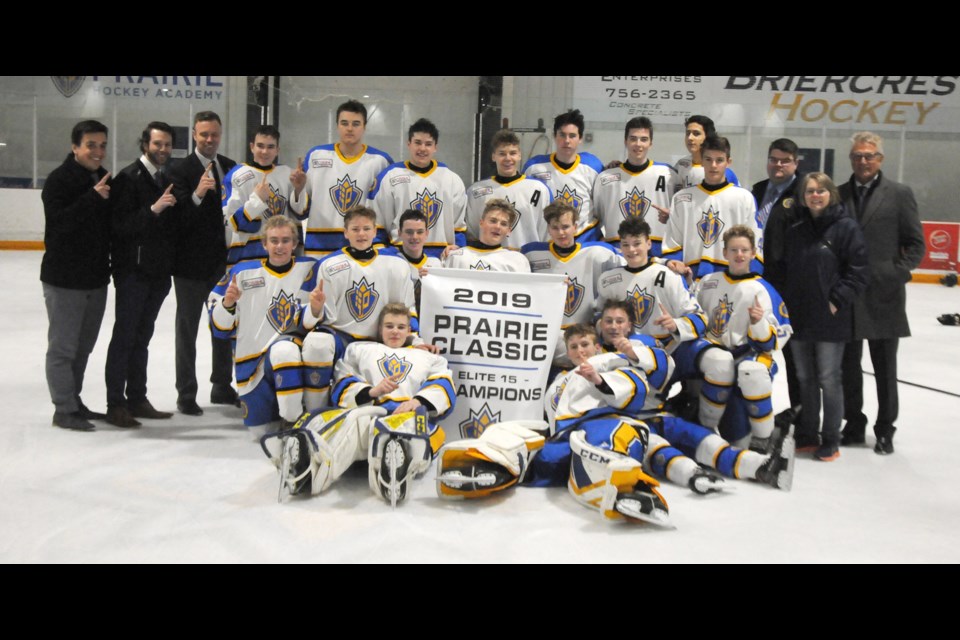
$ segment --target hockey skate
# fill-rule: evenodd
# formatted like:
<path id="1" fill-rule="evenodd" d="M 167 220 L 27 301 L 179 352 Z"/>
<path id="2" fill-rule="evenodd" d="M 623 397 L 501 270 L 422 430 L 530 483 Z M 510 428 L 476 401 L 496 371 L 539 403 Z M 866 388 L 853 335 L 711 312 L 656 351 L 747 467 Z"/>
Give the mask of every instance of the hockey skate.
<path id="1" fill-rule="evenodd" d="M 388 439 L 384 447 L 381 465 L 379 472 L 379 484 L 380 492 L 384 499 L 390 502 L 391 507 L 395 508 L 397 503 L 405 499 L 407 487 L 407 474 L 410 463 L 409 447 L 403 439 L 395 436 Z"/>
<path id="2" fill-rule="evenodd" d="M 464 494 L 472 494 L 515 482 L 515 477 L 500 465 L 477 459 L 455 467 L 443 469 L 437 480 L 442 486 Z"/>
<path id="3" fill-rule="evenodd" d="M 794 428 L 792 424 L 783 434 L 776 437 L 769 458 L 756 473 L 756 480 L 785 491 L 791 491 L 795 459 L 795 441 L 793 435 Z"/>
<path id="4" fill-rule="evenodd" d="M 629 518 L 646 522 L 668 528 L 674 528 L 665 502 L 656 490 L 650 487 L 638 485 L 633 492 L 625 493 L 619 493 L 616 498 L 615 507 L 617 512 Z"/>
<path id="5" fill-rule="evenodd" d="M 304 431 L 297 431 L 283 439 L 279 464 L 280 484 L 277 501 L 282 503 L 285 495 L 311 494 L 312 476 L 310 472 L 310 462 L 311 450 L 309 444 L 309 434 Z"/>
<path id="6" fill-rule="evenodd" d="M 368 475 L 370 488 L 395 508 L 398 503 L 403 501 L 409 496 L 409 485 L 415 478 L 420 476 L 429 468 L 433 454 L 425 410 L 421 407 L 413 412 L 392 415 L 377 419 L 373 424 L 368 456 Z"/>
<path id="7" fill-rule="evenodd" d="M 725 479 L 714 471 L 700 467 L 688 481 L 689 488 L 694 492 L 700 495 L 706 495 L 712 493 L 724 491 L 727 488 Z"/>

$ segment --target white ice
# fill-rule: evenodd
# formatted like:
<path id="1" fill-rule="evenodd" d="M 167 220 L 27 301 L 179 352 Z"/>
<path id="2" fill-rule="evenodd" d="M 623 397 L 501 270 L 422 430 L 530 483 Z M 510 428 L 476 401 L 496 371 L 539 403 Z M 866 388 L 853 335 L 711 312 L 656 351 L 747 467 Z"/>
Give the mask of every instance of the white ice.
<path id="1" fill-rule="evenodd" d="M 876 456 L 868 430 L 868 447 L 843 448 L 840 460 L 827 464 L 805 456 L 797 461 L 793 492 L 785 493 L 749 482 L 729 481 L 730 492 L 701 498 L 680 487 L 664 485 L 676 530 L 602 521 L 599 515 L 576 504 L 565 489 L 518 489 L 494 500 L 469 503 L 440 501 L 436 496 L 432 473 L 414 486 L 411 499 L 394 510 L 369 491 L 365 473 L 349 473 L 325 495 L 277 504 L 278 473 L 241 426 L 240 409 L 209 405 L 209 342 L 201 335 L 198 368 L 203 417 L 176 416 L 167 421 L 146 421 L 140 430 L 121 430 L 99 421 L 94 433 L 79 433 L 51 427 L 52 408 L 44 377 L 46 318 L 39 279 L 40 252 L 0 251 L 0 332 L 4 364 L 0 370 L 0 563 L 243 562 L 618 562 L 817 562 L 960 562 L 960 525 L 960 366 L 960 327 L 942 327 L 935 319 L 940 313 L 960 313 L 960 288 L 914 284 L 907 287 L 913 337 L 901 341 L 899 378 L 948 393 L 902 384 L 895 455 Z M 163 306 L 150 352 L 149 397 L 157 409 L 175 410 L 173 351 L 174 300 L 172 292 Z M 92 409 L 105 410 L 104 361 L 113 321 L 113 288 L 97 346 L 89 362 L 83 398 Z M 786 383 L 778 376 L 774 398 L 777 411 L 786 407 Z M 865 377 L 868 416 L 875 416 L 873 377 Z"/>

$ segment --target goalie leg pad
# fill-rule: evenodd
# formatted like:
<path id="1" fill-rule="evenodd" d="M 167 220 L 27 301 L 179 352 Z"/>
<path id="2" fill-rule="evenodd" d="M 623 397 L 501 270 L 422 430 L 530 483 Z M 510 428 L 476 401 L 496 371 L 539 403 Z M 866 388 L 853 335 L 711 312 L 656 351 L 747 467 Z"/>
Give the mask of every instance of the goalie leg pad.
<path id="1" fill-rule="evenodd" d="M 671 526 L 666 502 L 656 489 L 658 482 L 643 472 L 640 462 L 628 456 L 590 444 L 583 431 L 578 430 L 570 435 L 571 461 L 568 489 L 575 500 L 587 507 L 599 511 L 605 518 L 613 520 L 621 519 L 645 521 L 662 526 Z"/>
<path id="2" fill-rule="evenodd" d="M 421 406 L 416 411 L 382 417 L 375 421 L 370 430 L 368 461 L 369 465 L 368 478 L 371 490 L 381 496 L 393 506 L 407 498 L 410 481 L 429 469 L 433 453 L 426 410 Z"/>
<path id="3" fill-rule="evenodd" d="M 491 425 L 477 438 L 460 440 L 443 446 L 438 459 L 437 480 L 437 493 L 442 498 L 465 499 L 483 498 L 512 487 L 523 480 L 529 468 L 530 460 L 545 446 L 545 436 L 529 427 L 546 430 L 547 424 L 540 421 L 511 421 Z"/>

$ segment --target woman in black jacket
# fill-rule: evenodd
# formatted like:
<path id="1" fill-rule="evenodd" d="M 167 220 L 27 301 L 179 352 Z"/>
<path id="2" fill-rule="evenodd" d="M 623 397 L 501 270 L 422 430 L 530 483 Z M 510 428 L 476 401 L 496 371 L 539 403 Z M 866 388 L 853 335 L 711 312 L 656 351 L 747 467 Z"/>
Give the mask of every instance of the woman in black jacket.
<path id="1" fill-rule="evenodd" d="M 817 460 L 832 461 L 839 457 L 840 429 L 843 413 L 841 365 L 845 343 L 852 338 L 852 304 L 866 287 L 868 280 L 867 254 L 862 232 L 856 220 L 844 208 L 837 188 L 827 174 L 816 172 L 804 176 L 797 190 L 802 207 L 786 235 L 782 266 L 785 277 L 783 296 L 789 310 L 793 333 L 790 343 L 801 388 L 802 406 L 801 419 L 796 436 L 797 451 L 813 451 Z M 821 401 L 823 405 L 822 430 L 818 435 Z"/>

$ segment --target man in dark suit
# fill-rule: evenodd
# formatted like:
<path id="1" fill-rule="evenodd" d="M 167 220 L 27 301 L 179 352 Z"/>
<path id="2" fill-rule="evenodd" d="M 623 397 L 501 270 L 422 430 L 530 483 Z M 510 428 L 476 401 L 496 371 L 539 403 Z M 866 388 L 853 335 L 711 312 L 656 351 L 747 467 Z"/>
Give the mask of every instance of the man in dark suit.
<path id="1" fill-rule="evenodd" d="M 846 423 L 841 444 L 862 444 L 865 440 L 866 417 L 863 412 L 862 340 L 867 339 L 875 373 L 878 399 L 878 413 L 874 431 L 877 438 L 875 453 L 893 454 L 894 423 L 898 416 L 897 353 L 899 338 L 910 336 L 906 310 L 905 283 L 911 279 L 911 270 L 918 266 L 925 252 L 925 244 L 915 199 L 910 188 L 892 180 L 882 173 L 883 143 L 880 136 L 866 131 L 853 135 L 850 156 L 853 172 L 849 182 L 840 186 L 840 196 L 848 211 L 855 212 L 866 239 L 870 277 L 867 289 L 853 306 L 854 339 L 845 347 L 843 365 L 844 406 Z"/>
<path id="2" fill-rule="evenodd" d="M 169 419 L 173 414 L 156 410 L 147 398 L 148 347 L 161 306 L 170 289 L 170 276 L 173 265 L 173 209 L 176 199 L 164 173 L 174 142 L 174 131 L 169 124 L 154 121 L 148 124 L 139 140 L 142 157 L 121 171 L 114 181 L 115 201 L 111 234 L 111 261 L 115 290 L 115 322 L 106 360 L 107 422 L 125 428 L 141 426 L 135 418 Z"/>
<path id="3" fill-rule="evenodd" d="M 214 286 L 225 273 L 226 251 L 225 231 L 222 210 L 222 179 L 234 165 L 234 161 L 217 153 L 222 135 L 222 124 L 218 115 L 211 111 L 201 111 L 194 116 L 193 133 L 195 151 L 172 167 L 173 194 L 177 201 L 176 247 L 173 274 L 177 306 L 175 338 L 176 356 L 176 383 L 178 394 L 178 410 L 188 415 L 202 415 L 202 410 L 196 402 L 198 387 L 196 375 L 196 343 L 198 330 L 206 301 Z M 211 333 L 212 345 L 211 403 L 238 405 L 237 392 L 231 387 L 232 371 L 232 350 L 229 341 L 214 338 Z"/>
<path id="4" fill-rule="evenodd" d="M 784 291 L 785 275 L 781 269 L 785 238 L 789 227 L 794 223 L 799 200 L 796 196 L 795 189 L 800 182 L 797 172 L 799 158 L 797 145 L 791 139 L 781 138 L 771 142 L 768 150 L 767 167 L 768 178 L 753 185 L 752 192 L 758 205 L 758 222 L 763 230 L 764 277 L 780 292 Z M 790 349 L 784 349 L 790 404 L 789 408 L 777 415 L 776 420 L 777 425 L 784 428 L 797 421 L 801 395 L 797 376 Z"/>

